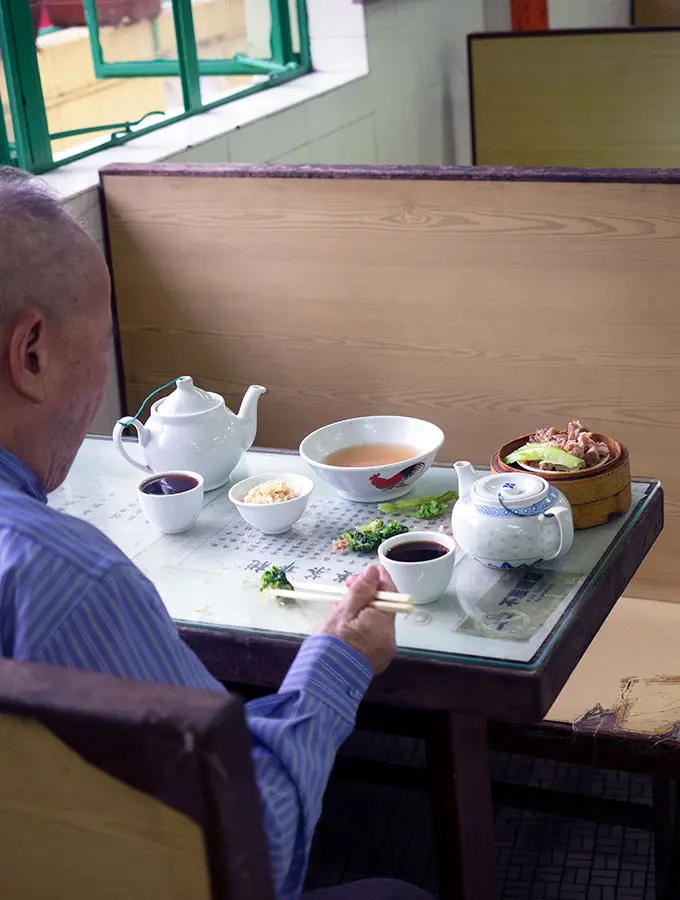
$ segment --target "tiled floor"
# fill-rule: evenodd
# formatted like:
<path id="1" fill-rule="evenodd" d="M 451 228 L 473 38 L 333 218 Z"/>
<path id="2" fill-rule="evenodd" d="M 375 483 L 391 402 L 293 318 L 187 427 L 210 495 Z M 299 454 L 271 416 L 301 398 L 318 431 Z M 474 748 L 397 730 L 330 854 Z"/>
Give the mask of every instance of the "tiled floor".
<path id="1" fill-rule="evenodd" d="M 502 808 L 497 810 L 495 822 L 498 850 L 497 860 L 503 900 L 654 900 L 653 842 L 650 834 L 612 826 Z M 336 780 L 330 784 L 313 850 L 307 887 L 318 887 L 371 876 L 396 877 L 419 885 L 435 894 L 435 879 L 429 803 L 425 793 Z M 493 756 L 493 778 L 531 785 L 637 802 L 651 803 L 651 783 L 647 777 L 498 754 Z M 350 741 L 347 750 L 355 755 L 421 766 L 425 764 L 422 745 L 416 741 L 358 734 Z"/>

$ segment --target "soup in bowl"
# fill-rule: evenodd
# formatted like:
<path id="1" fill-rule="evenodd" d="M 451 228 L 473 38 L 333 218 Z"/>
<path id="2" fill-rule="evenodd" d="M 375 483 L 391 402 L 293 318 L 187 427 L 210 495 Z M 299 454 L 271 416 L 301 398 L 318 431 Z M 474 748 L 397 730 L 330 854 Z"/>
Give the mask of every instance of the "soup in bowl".
<path id="1" fill-rule="evenodd" d="M 299 450 L 301 456 L 313 470 L 345 499 L 361 502 L 382 502 L 406 495 L 433 463 L 444 440 L 444 432 L 437 426 L 424 420 L 398 416 L 372 416 L 345 420 L 328 425 L 313 432 L 302 441 Z"/>

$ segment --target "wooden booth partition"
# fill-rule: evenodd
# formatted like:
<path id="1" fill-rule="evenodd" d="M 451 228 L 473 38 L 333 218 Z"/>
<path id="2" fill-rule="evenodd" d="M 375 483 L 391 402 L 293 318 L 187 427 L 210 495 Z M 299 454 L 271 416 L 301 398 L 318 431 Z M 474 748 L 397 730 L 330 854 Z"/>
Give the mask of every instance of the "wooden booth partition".
<path id="1" fill-rule="evenodd" d="M 127 412 L 134 412 L 148 393 L 177 375 L 191 374 L 200 386 L 222 392 L 235 407 L 249 383 L 265 384 L 257 443 L 293 449 L 308 432 L 328 422 L 350 416 L 391 413 L 421 416 L 440 424 L 447 434 L 442 459 L 468 458 L 484 463 L 510 437 L 575 418 L 629 446 L 634 474 L 661 476 L 666 493 L 668 526 L 632 589 L 637 596 L 680 601 L 680 470 L 677 463 L 680 440 L 680 312 L 680 171 L 585 170 L 288 168 L 155 165 L 147 167 L 109 167 L 102 174 L 124 373 Z"/>
<path id="2" fill-rule="evenodd" d="M 523 33 L 474 34 L 469 36 L 470 98 L 472 123 L 473 163 L 481 165 L 631 167 L 677 167 L 680 163 L 680 118 L 673 113 L 680 102 L 680 28 L 627 28 Z"/>

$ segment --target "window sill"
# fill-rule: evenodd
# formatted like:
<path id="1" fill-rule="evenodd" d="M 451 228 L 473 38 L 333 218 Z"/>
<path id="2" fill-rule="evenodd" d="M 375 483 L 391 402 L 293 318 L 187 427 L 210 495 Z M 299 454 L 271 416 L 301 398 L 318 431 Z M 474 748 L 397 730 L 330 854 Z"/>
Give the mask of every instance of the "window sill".
<path id="1" fill-rule="evenodd" d="M 215 139 L 237 131 L 244 127 L 305 103 L 369 75 L 367 67 L 363 66 L 352 71 L 338 72 L 315 72 L 291 82 L 232 102 L 140 137 L 120 146 L 103 150 L 81 160 L 63 166 L 42 177 L 65 199 L 71 200 L 97 186 L 100 168 L 111 163 L 147 163 L 169 161 Z M 242 163 L 249 160 L 235 160 Z"/>

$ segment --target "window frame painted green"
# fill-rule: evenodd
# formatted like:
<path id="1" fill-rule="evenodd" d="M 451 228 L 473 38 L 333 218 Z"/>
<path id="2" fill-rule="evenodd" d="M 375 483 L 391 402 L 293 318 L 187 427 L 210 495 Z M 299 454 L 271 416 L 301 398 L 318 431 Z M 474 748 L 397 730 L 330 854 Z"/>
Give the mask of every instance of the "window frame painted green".
<path id="1" fill-rule="evenodd" d="M 0 0 L 0 40 L 8 97 L 0 97 L 0 164 L 16 165 L 38 175 L 69 163 L 241 98 L 276 86 L 307 74 L 312 70 L 306 5 L 305 0 L 295 0 L 300 52 L 294 52 L 289 0 L 269 0 L 271 23 L 271 58 L 255 60 L 240 53 L 229 59 L 199 60 L 196 44 L 191 0 L 171 0 L 177 47 L 177 60 L 105 62 L 100 44 L 96 0 L 83 0 L 96 78 L 161 77 L 176 77 L 180 79 L 184 111 L 173 116 L 151 110 L 136 122 L 109 123 L 50 134 L 39 71 L 36 45 L 28 0 Z M 202 101 L 200 77 L 219 75 L 265 75 L 267 80 L 207 103 Z M 84 150 L 75 149 L 58 160 L 54 159 L 51 140 L 83 134 L 95 134 L 111 131 L 109 139 Z M 7 134 L 2 106 L 8 101 L 13 131 L 13 141 Z M 162 121 L 142 125 L 152 115 L 164 116 Z"/>

